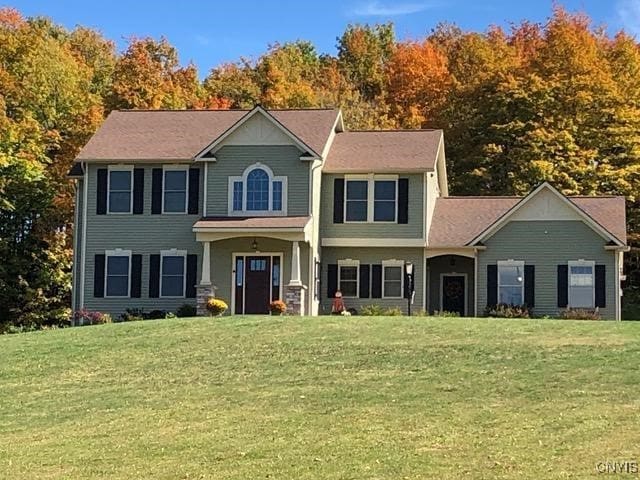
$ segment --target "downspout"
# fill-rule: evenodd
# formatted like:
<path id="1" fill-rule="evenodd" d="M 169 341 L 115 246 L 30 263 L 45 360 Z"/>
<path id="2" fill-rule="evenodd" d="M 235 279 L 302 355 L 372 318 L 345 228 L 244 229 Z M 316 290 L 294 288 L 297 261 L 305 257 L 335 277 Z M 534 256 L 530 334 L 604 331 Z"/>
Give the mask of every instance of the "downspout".
<path id="1" fill-rule="evenodd" d="M 81 286 L 79 294 L 80 298 L 80 302 L 79 307 L 80 309 L 84 308 L 85 284 L 86 280 L 86 242 L 87 220 L 87 210 L 88 190 L 89 178 L 90 174 L 89 169 L 89 165 L 83 161 L 82 166 L 84 171 L 83 182 L 83 191 L 82 236 L 81 240 L 82 244 L 81 255 Z"/>

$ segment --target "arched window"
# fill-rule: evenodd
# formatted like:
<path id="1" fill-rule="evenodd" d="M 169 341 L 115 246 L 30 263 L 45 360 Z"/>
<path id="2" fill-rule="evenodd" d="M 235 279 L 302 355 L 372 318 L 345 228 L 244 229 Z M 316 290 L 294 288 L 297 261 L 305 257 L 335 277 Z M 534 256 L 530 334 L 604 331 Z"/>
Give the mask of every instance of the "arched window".
<path id="1" fill-rule="evenodd" d="M 275 177 L 270 168 L 259 163 L 247 168 L 241 177 L 229 177 L 229 215 L 236 215 L 248 214 L 253 215 L 286 215 L 286 193 L 287 177 Z"/>
<path id="2" fill-rule="evenodd" d="M 246 185 L 247 183 L 247 189 L 246 210 L 251 211 L 264 211 L 269 210 L 269 190 L 270 184 L 269 175 L 261 168 L 254 168 L 247 176 Z"/>

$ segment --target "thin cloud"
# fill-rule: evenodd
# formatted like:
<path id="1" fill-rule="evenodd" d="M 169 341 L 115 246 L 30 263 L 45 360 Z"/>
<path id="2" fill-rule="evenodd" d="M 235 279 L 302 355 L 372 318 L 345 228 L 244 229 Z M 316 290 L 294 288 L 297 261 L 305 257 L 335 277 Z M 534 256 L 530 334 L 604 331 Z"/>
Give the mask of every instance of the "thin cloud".
<path id="1" fill-rule="evenodd" d="M 357 5 L 352 11 L 353 14 L 359 16 L 383 16 L 387 17 L 392 16 L 399 16 L 408 15 L 420 12 L 430 8 L 431 5 L 424 3 L 396 3 L 388 5 L 384 5 L 377 1 L 371 1 Z"/>
<path id="2" fill-rule="evenodd" d="M 620 22 L 628 33 L 637 37 L 640 37 L 640 0 L 619 0 L 616 5 L 616 12 Z"/>

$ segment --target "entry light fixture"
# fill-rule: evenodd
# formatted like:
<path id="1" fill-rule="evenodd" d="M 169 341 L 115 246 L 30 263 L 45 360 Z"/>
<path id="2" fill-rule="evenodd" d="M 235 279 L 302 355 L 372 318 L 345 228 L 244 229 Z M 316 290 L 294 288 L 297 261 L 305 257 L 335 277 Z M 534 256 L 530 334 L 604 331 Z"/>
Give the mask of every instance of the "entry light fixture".
<path id="1" fill-rule="evenodd" d="M 251 245 L 252 250 L 255 250 L 253 251 L 258 252 L 258 244 L 256 239 L 254 239 Z"/>

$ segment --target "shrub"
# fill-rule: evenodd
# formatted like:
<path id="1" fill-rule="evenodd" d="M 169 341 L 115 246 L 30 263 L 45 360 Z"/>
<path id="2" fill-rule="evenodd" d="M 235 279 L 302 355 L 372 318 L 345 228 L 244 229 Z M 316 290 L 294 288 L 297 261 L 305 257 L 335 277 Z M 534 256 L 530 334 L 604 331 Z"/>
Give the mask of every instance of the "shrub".
<path id="1" fill-rule="evenodd" d="M 81 326 L 90 325 L 96 325 L 108 323 L 112 323 L 112 319 L 110 315 L 97 311 L 92 311 L 85 309 L 81 309 L 73 313 L 74 324 Z"/>
<path id="2" fill-rule="evenodd" d="M 143 309 L 137 308 L 127 308 L 124 313 L 119 316 L 119 321 L 122 322 L 141 321 L 145 319 L 145 314 Z"/>
<path id="3" fill-rule="evenodd" d="M 177 315 L 172 312 L 167 312 L 164 318 L 167 319 L 171 319 L 178 318 Z"/>
<path id="4" fill-rule="evenodd" d="M 506 318 L 530 318 L 533 311 L 525 305 L 519 305 L 499 304 L 495 306 L 486 306 L 484 314 L 489 317 Z"/>
<path id="5" fill-rule="evenodd" d="M 146 314 L 144 312 L 141 316 L 145 319 L 151 319 L 153 320 L 158 319 L 162 319 L 166 318 L 167 314 L 168 313 L 164 310 L 160 310 L 156 309 L 157 310 L 153 310 Z"/>
<path id="6" fill-rule="evenodd" d="M 403 315 L 402 310 L 398 307 L 394 307 L 386 308 L 382 306 L 373 304 L 362 307 L 359 315 L 368 316 L 399 316 Z"/>
<path id="7" fill-rule="evenodd" d="M 560 318 L 564 319 L 583 320 L 602 320 L 598 308 L 594 309 L 567 308 L 560 313 Z"/>
<path id="8" fill-rule="evenodd" d="M 272 302 L 271 301 L 269 308 L 272 315 L 281 315 L 285 313 L 287 309 L 287 307 L 285 303 L 281 300 L 276 300 Z"/>
<path id="9" fill-rule="evenodd" d="M 436 311 L 434 312 L 434 316 L 442 317 L 447 318 L 453 318 L 460 317 L 460 316 L 459 312 L 442 310 L 444 311 Z"/>
<path id="10" fill-rule="evenodd" d="M 197 315 L 197 310 L 195 306 L 188 304 L 182 304 L 176 311 L 176 316 L 179 317 L 192 317 Z"/>
<path id="11" fill-rule="evenodd" d="M 209 297 L 206 304 L 206 310 L 214 316 L 219 316 L 223 314 L 228 308 L 227 304 L 223 300 L 213 297 Z"/>

